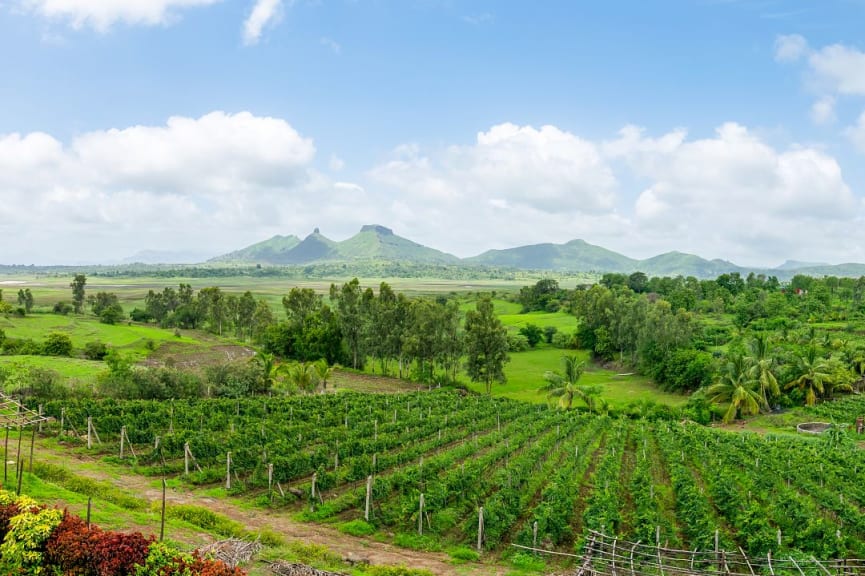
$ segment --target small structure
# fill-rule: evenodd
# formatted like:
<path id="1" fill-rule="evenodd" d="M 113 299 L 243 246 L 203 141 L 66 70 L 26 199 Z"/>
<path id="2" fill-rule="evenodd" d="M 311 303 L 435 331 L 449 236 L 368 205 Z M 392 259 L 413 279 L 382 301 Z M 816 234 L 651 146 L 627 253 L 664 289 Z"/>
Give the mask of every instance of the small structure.
<path id="1" fill-rule="evenodd" d="M 821 434 L 833 426 L 831 423 L 819 422 L 808 422 L 797 425 L 797 431 L 801 433 L 817 435 Z"/>
<path id="2" fill-rule="evenodd" d="M 7 395 L 0 393 L 0 427 L 5 428 L 3 485 L 8 481 L 9 449 L 9 435 L 10 429 L 18 429 L 17 451 L 16 460 L 12 463 L 17 465 L 16 473 L 20 493 L 21 475 L 23 468 L 23 463 L 21 457 L 21 446 L 24 429 L 29 427 L 32 431 L 30 446 L 30 468 L 32 472 L 33 454 L 37 427 L 52 419 L 41 414 L 41 409 L 37 412 L 29 409 Z"/>

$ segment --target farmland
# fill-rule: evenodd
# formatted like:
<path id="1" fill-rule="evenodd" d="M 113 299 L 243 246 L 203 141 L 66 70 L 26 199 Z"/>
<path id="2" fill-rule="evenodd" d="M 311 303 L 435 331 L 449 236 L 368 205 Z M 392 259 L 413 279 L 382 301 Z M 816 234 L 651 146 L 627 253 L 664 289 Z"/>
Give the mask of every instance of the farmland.
<path id="1" fill-rule="evenodd" d="M 512 542 L 564 551 L 577 550 L 591 529 L 634 541 L 655 542 L 683 549 L 712 550 L 716 529 L 724 549 L 741 547 L 750 554 L 812 554 L 830 558 L 864 553 L 865 524 L 859 511 L 865 500 L 858 476 L 864 464 L 860 450 L 846 437 L 833 441 L 782 435 L 737 434 L 678 422 L 629 420 L 554 410 L 502 399 L 462 396 L 445 390 L 384 396 L 352 393 L 298 398 L 176 402 L 53 402 L 44 407 L 57 420 L 50 433 L 75 450 L 84 451 L 88 415 L 103 441 L 88 451 L 147 475 L 168 477 L 207 494 L 242 498 L 257 507 L 293 511 L 306 521 L 335 523 L 347 530 L 433 548 L 477 544 L 479 508 L 484 512 L 483 549 L 500 553 Z M 864 401 L 855 398 L 812 410 L 813 416 L 848 421 L 865 410 Z M 365 520 L 367 479 L 371 477 L 369 515 Z M 125 431 L 125 458 L 119 459 L 121 428 Z"/>

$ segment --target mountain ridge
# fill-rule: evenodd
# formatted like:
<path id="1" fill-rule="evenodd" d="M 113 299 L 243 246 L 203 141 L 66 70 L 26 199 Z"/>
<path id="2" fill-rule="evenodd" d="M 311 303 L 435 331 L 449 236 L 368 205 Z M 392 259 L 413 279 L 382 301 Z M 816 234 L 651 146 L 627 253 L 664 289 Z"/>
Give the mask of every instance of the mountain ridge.
<path id="1" fill-rule="evenodd" d="M 548 272 L 632 273 L 640 271 L 652 276 L 694 276 L 700 278 L 713 278 L 725 273 L 757 273 L 790 277 L 796 274 L 857 276 L 865 274 L 865 264 L 849 263 L 836 265 L 788 260 L 776 268 L 744 267 L 723 259 L 708 260 L 697 255 L 679 251 L 671 251 L 643 259 L 636 259 L 580 239 L 574 239 L 564 243 L 541 243 L 486 251 L 476 256 L 461 259 L 451 254 L 420 244 L 396 234 L 390 228 L 376 224 L 366 224 L 354 235 L 342 241 L 334 241 L 323 235 L 317 227 L 301 241 L 296 235 L 278 236 L 212 259 L 208 263 L 283 265 L 306 265 L 324 263 L 371 261 L 400 262 L 425 265 L 481 266 Z"/>

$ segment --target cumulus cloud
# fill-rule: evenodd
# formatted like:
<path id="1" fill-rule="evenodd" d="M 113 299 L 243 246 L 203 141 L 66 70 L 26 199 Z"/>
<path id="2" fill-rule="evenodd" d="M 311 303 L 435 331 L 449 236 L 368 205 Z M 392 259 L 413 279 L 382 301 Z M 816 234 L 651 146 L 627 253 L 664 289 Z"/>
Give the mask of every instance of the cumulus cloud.
<path id="1" fill-rule="evenodd" d="M 720 126 L 710 138 L 691 139 L 683 128 L 652 137 L 636 126 L 626 126 L 611 140 L 596 143 L 549 125 L 542 128 L 501 124 L 477 135 L 474 144 L 424 152 L 418 145 L 405 144 L 394 151 L 392 157 L 367 174 L 395 230 L 411 230 L 411 237 L 465 256 L 491 248 L 582 238 L 641 258 L 672 249 L 713 257 L 726 257 L 747 265 L 764 265 L 787 258 L 830 260 L 865 257 L 850 240 L 850 231 L 857 229 L 862 215 L 861 202 L 850 190 L 835 159 L 817 148 L 804 146 L 776 149 L 742 125 L 731 123 Z"/>
<path id="2" fill-rule="evenodd" d="M 838 44 L 834 44 L 823 48 L 812 53 L 808 60 L 810 68 L 816 77 L 819 84 L 823 88 L 839 94 L 865 96 L 865 53 L 855 48 Z"/>
<path id="3" fill-rule="evenodd" d="M 645 236 L 646 243 L 671 246 L 678 242 L 679 250 L 695 249 L 704 254 L 722 254 L 746 264 L 765 264 L 767 257 L 787 258 L 792 254 L 811 254 L 835 261 L 839 255 L 838 246 L 847 241 L 851 223 L 861 216 L 861 205 L 844 180 L 837 160 L 817 149 L 804 147 L 776 150 L 740 124 L 728 123 L 719 127 L 712 138 L 687 140 L 680 130 L 652 140 L 633 128 L 622 132 L 618 140 L 608 144 L 606 148 L 627 160 L 637 176 L 648 180 L 648 186 L 639 194 L 634 207 L 634 224 Z M 815 229 L 822 231 L 819 235 L 803 233 Z"/>
<path id="4" fill-rule="evenodd" d="M 417 231 L 418 239 L 434 239 L 444 248 L 460 255 L 470 255 L 484 249 L 534 241 L 568 240 L 579 234 L 576 226 L 602 227 L 614 210 L 617 182 L 597 145 L 553 126 L 537 128 L 504 123 L 477 134 L 474 144 L 426 152 L 411 144 L 398 147 L 389 160 L 372 169 L 368 176 L 378 189 L 389 190 L 386 202 L 397 228 Z M 610 230 L 621 228 L 618 224 L 608 223 Z M 450 233 L 441 234 L 441 226 L 446 226 Z"/>
<path id="5" fill-rule="evenodd" d="M 275 24 L 280 18 L 283 0 L 256 0 L 250 14 L 244 22 L 243 27 L 243 39 L 245 44 L 252 45 L 259 42 L 264 30 L 267 26 Z"/>
<path id="6" fill-rule="evenodd" d="M 811 110 L 811 116 L 812 120 L 815 124 L 822 125 L 830 123 L 835 120 L 835 98 L 831 96 L 824 96 L 813 103 Z"/>
<path id="7" fill-rule="evenodd" d="M 185 248 L 191 240 L 201 249 L 212 243 L 214 251 L 236 247 L 235 242 L 258 240 L 267 233 L 284 232 L 284 224 L 319 211 L 311 196 L 326 204 L 339 199 L 350 210 L 362 200 L 363 191 L 344 191 L 310 168 L 315 156 L 315 145 L 282 119 L 255 116 L 247 112 L 232 114 L 214 112 L 198 118 L 172 117 L 163 126 L 143 126 L 88 132 L 65 143 L 45 133 L 0 135 L 0 186 L 4 191 L 4 205 L 27 207 L 4 218 L 4 223 L 22 238 L 39 228 L 41 250 L 35 243 L 18 242 L 4 250 L 3 262 L 16 261 L 65 262 L 108 257 L 121 257 L 142 248 Z"/>
<path id="8" fill-rule="evenodd" d="M 18 0 L 19 7 L 47 18 L 65 21 L 75 28 L 89 27 L 104 33 L 114 25 L 120 23 L 130 25 L 161 25 L 171 22 L 182 9 L 215 4 L 223 0 Z"/>
<path id="9" fill-rule="evenodd" d="M 781 35 L 776 38 L 775 47 L 775 60 L 782 62 L 794 62 L 802 58 L 808 51 L 808 44 L 805 38 L 800 35 L 795 34 L 791 35 Z"/>

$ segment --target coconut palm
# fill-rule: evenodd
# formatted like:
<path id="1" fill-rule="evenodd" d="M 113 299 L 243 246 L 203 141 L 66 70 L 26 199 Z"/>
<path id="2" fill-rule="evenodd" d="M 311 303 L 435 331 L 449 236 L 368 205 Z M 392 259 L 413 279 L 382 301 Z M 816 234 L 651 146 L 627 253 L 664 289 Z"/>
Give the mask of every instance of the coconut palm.
<path id="1" fill-rule="evenodd" d="M 325 359 L 321 359 L 313 364 L 318 381 L 322 384 L 322 390 L 326 390 L 327 382 L 332 376 L 337 366 L 337 365 L 330 366 Z"/>
<path id="2" fill-rule="evenodd" d="M 805 402 L 808 407 L 816 404 L 818 397 L 824 395 L 827 389 L 826 384 L 834 385 L 833 380 L 833 370 L 830 362 L 819 355 L 816 346 L 808 346 L 804 354 L 796 358 L 797 376 L 785 384 L 785 389 L 798 388 L 805 393 Z"/>
<path id="3" fill-rule="evenodd" d="M 750 376 L 749 364 L 743 355 L 731 354 L 728 359 L 717 381 L 707 389 L 707 394 L 711 402 L 718 403 L 730 402 L 729 407 L 723 418 L 724 423 L 729 422 L 738 416 L 753 415 L 757 414 L 763 406 L 763 398 L 759 389 L 759 384 L 757 380 Z"/>
<path id="4" fill-rule="evenodd" d="M 585 369 L 585 362 L 578 359 L 577 355 L 564 355 L 562 359 L 563 373 L 548 370 L 544 375 L 546 384 L 540 388 L 538 392 L 546 392 L 549 398 L 558 398 L 557 404 L 564 409 L 570 409 L 575 398 L 581 400 L 586 403 L 590 410 L 595 411 L 602 408 L 606 408 L 606 404 L 598 397 L 601 391 L 600 386 L 582 386 L 577 384 Z"/>
<path id="5" fill-rule="evenodd" d="M 769 409 L 769 399 L 779 396 L 781 392 L 774 370 L 775 359 L 770 355 L 770 349 L 771 341 L 765 333 L 758 333 L 750 345 L 752 355 L 745 359 L 749 366 L 749 377 L 757 381 L 762 398 L 762 408 Z"/>
<path id="6" fill-rule="evenodd" d="M 308 393 L 313 393 L 317 387 L 319 382 L 317 373 L 313 364 L 303 362 L 299 362 L 291 367 L 288 372 L 288 377 L 290 382 L 299 389 Z"/>
<path id="7" fill-rule="evenodd" d="M 249 360 L 258 366 L 263 386 L 263 390 L 267 392 L 273 389 L 279 376 L 283 371 L 283 365 L 280 365 L 273 354 L 266 352 L 258 352 Z"/>

